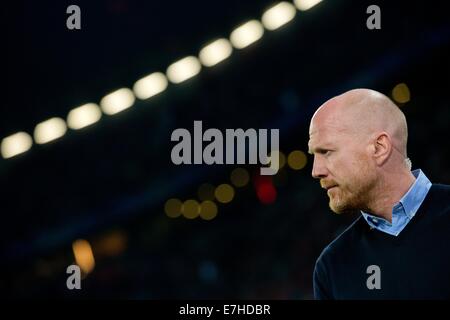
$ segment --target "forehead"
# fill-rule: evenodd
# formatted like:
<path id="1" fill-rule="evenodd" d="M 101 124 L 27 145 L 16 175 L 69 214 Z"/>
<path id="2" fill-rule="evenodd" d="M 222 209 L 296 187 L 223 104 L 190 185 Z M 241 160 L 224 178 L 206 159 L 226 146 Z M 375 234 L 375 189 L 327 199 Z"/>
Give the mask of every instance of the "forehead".
<path id="1" fill-rule="evenodd" d="M 320 138 L 321 139 L 329 136 L 333 136 L 344 133 L 346 127 L 344 124 L 344 120 L 342 117 L 338 119 L 334 114 L 324 116 L 319 114 L 313 117 L 310 124 L 309 130 L 309 134 L 310 138 L 314 137 L 316 139 Z"/>
<path id="2" fill-rule="evenodd" d="M 322 121 L 316 121 L 320 119 L 313 119 L 310 126 L 309 133 L 309 140 L 308 145 L 311 152 L 318 148 L 324 148 L 339 145 L 347 136 L 347 131 L 344 126 L 334 122 L 330 119 L 322 119 Z"/>
<path id="3" fill-rule="evenodd" d="M 322 149 L 336 145 L 339 143 L 339 139 L 336 135 L 330 134 L 326 131 L 315 131 L 312 133 L 310 133 L 310 137 L 308 143 L 308 145 L 310 153 L 314 152 L 317 149 Z"/>

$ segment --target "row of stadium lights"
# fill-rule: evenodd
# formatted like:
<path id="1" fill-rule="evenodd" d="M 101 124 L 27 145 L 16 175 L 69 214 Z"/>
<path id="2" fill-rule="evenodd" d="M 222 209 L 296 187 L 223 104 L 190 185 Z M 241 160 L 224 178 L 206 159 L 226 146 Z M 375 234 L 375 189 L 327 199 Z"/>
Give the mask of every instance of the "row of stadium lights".
<path id="1" fill-rule="evenodd" d="M 177 198 L 172 198 L 166 201 L 164 207 L 165 214 L 170 218 L 183 217 L 187 219 L 194 219 L 199 217 L 204 220 L 212 220 L 217 216 L 218 210 L 217 202 L 222 204 L 226 204 L 232 201 L 235 196 L 235 188 L 241 188 L 247 186 L 250 180 L 250 176 L 247 170 L 239 167 L 232 170 L 230 177 L 231 184 L 227 183 L 223 183 L 216 187 L 208 183 L 202 184 L 198 189 L 198 200 L 194 199 L 189 199 L 184 202 Z M 289 153 L 286 162 L 286 157 L 281 151 L 271 154 L 270 157 L 279 157 L 279 169 L 278 174 L 282 173 L 281 169 L 287 164 L 292 170 L 300 170 L 304 168 L 307 162 L 306 154 L 303 151 L 295 150 Z M 255 188 L 258 198 L 264 204 L 269 204 L 275 201 L 276 195 L 276 191 L 271 178 L 264 176 L 259 176 L 254 179 Z"/>
<path id="2" fill-rule="evenodd" d="M 165 90 L 168 85 L 168 79 L 173 83 L 178 84 L 198 74 L 201 69 L 201 63 L 208 68 L 231 56 L 232 45 L 238 49 L 243 49 L 262 37 L 264 30 L 258 20 L 252 20 L 240 26 L 231 33 L 230 40 L 222 39 L 217 40 L 204 47 L 200 52 L 199 56 L 200 62 L 196 57 L 190 56 L 180 60 L 169 66 L 166 73 L 167 77 L 162 73 L 156 72 L 139 80 L 134 84 L 133 91 L 127 88 L 117 90 L 105 96 L 100 103 L 101 108 L 92 102 L 71 110 L 67 117 L 67 123 L 61 118 L 52 118 L 37 125 L 34 131 L 34 139 L 36 144 L 44 144 L 62 137 L 66 132 L 68 127 L 74 130 L 81 129 L 99 121 L 103 113 L 109 115 L 115 114 L 132 106 L 136 97 L 142 100 L 147 99 Z M 215 188 L 210 184 L 205 183 L 199 187 L 198 193 L 201 203 L 193 199 L 182 202 L 178 199 L 169 199 L 165 205 L 166 216 L 173 218 L 183 216 L 188 219 L 199 217 L 205 220 L 210 220 L 216 217 L 218 209 L 214 200 L 224 204 L 231 202 L 235 194 L 234 188 L 229 184 L 222 184 Z M 286 2 L 281 2 L 264 12 L 262 23 L 267 30 L 275 30 L 293 19 L 295 15 L 295 10 L 291 4 Z M 1 155 L 6 159 L 25 152 L 32 147 L 32 139 L 26 132 L 19 132 L 1 140 Z M 75 261 L 86 275 L 94 270 L 95 262 L 92 248 L 88 240 L 78 239 L 72 245 Z M 122 234 L 113 234 L 103 240 L 103 251 L 113 255 L 119 254 L 124 248 L 125 241 Z M 406 104 L 410 99 L 410 92 L 407 84 L 401 83 L 393 88 L 391 96 L 398 104 Z M 230 180 L 235 187 L 245 187 L 250 180 L 248 170 L 241 168 L 236 168 L 231 173 Z M 288 157 L 288 166 L 294 170 L 300 170 L 306 165 L 307 157 L 302 151 L 297 150 L 290 153 Z M 322 0 L 299 1 L 293 1 L 298 9 L 304 12 Z M 283 153 L 279 151 L 280 169 L 282 169 L 286 161 Z M 270 204 L 271 200 L 266 202 L 260 197 L 261 202 Z"/>
<path id="3" fill-rule="evenodd" d="M 41 145 L 55 140 L 63 136 L 69 128 L 73 130 L 78 130 L 91 125 L 99 121 L 103 113 L 107 115 L 113 115 L 130 107 L 135 103 L 135 96 L 143 101 L 165 90 L 169 81 L 175 84 L 180 83 L 198 74 L 201 69 L 201 64 L 210 68 L 230 56 L 232 52 L 232 46 L 238 49 L 243 49 L 261 38 L 264 32 L 264 28 L 258 20 L 251 20 L 235 29 L 230 36 L 230 42 L 226 39 L 219 39 L 205 46 L 199 53 L 199 59 L 193 56 L 186 57 L 174 63 L 167 68 L 166 75 L 160 72 L 153 73 L 137 81 L 131 90 L 127 88 L 122 88 L 107 95 L 100 101 L 100 107 L 94 103 L 85 104 L 70 111 L 66 120 L 55 117 L 47 120 L 36 125 L 34 132 L 34 142 Z M 166 214 L 170 217 L 184 216 L 190 219 L 199 216 L 206 220 L 212 220 L 217 214 L 217 206 L 214 199 L 222 203 L 231 202 L 234 197 L 234 188 L 228 184 L 222 184 L 215 188 L 209 184 L 203 184 L 199 189 L 199 198 L 204 200 L 200 203 L 195 200 L 188 200 L 183 203 L 177 199 L 171 199 L 166 202 L 165 208 Z M 294 18 L 296 11 L 293 5 L 283 1 L 267 10 L 262 17 L 262 23 L 267 30 L 274 30 L 282 26 Z M 19 132 L 2 139 L 0 150 L 3 158 L 7 159 L 28 151 L 33 143 L 31 136 L 25 132 Z M 86 239 L 79 239 L 71 243 L 75 262 L 80 268 L 85 276 L 93 271 L 96 262 L 91 244 Z M 126 240 L 121 233 L 109 235 L 102 240 L 103 252 L 112 255 L 120 254 L 124 249 Z M 235 187 L 243 187 L 249 183 L 249 175 L 246 169 L 236 167 L 231 174 L 231 180 Z M 306 157 L 302 151 L 293 151 L 288 158 L 289 166 L 297 171 L 306 164 Z M 299 10 L 306 11 L 323 0 L 295 0 L 294 3 Z M 280 170 L 286 161 L 284 155 L 280 152 Z M 299 155 L 305 157 L 304 164 L 298 161 Z"/>
<path id="4" fill-rule="evenodd" d="M 67 132 L 67 127 L 74 130 L 81 129 L 99 121 L 103 113 L 111 116 L 130 107 L 135 103 L 135 97 L 145 100 L 165 90 L 168 85 L 168 80 L 176 85 L 198 74 L 201 69 L 201 64 L 207 67 L 211 67 L 229 57 L 232 51 L 232 45 L 237 49 L 243 49 L 262 37 L 264 30 L 260 22 L 253 19 L 237 28 L 230 34 L 230 41 L 223 39 L 216 40 L 203 48 L 199 54 L 199 60 L 192 56 L 187 57 L 176 62 L 169 66 L 166 73 L 167 77 L 162 72 L 156 72 L 139 80 L 134 84 L 133 91 L 127 88 L 122 88 L 107 95 L 101 100 L 100 105 L 89 103 L 71 110 L 67 117 L 67 124 L 63 119 L 54 117 L 37 125 L 34 131 L 34 141 L 38 144 L 45 144 L 61 137 Z M 234 188 L 229 184 L 222 184 L 215 188 L 210 184 L 205 183 L 199 187 L 198 193 L 201 203 L 193 199 L 182 202 L 178 199 L 169 199 L 165 205 L 166 216 L 173 218 L 183 216 L 188 219 L 199 217 L 205 220 L 210 220 L 216 217 L 218 209 L 214 200 L 224 204 L 231 202 L 235 194 Z M 262 23 L 267 30 L 275 30 L 293 19 L 296 13 L 295 8 L 289 2 L 281 2 L 266 11 L 262 17 Z M 3 139 L 1 145 L 1 155 L 6 159 L 28 151 L 32 145 L 32 138 L 26 132 L 19 132 Z M 75 261 L 86 275 L 94 270 L 95 262 L 92 248 L 88 240 L 80 239 L 71 244 Z M 116 234 L 105 238 L 106 252 L 115 255 L 124 250 L 124 235 Z M 232 184 L 236 187 L 245 187 L 250 181 L 248 170 L 242 168 L 237 168 L 232 171 L 230 178 Z M 294 170 L 300 170 L 306 165 L 307 157 L 302 151 L 297 150 L 290 153 L 287 161 L 290 168 Z M 392 98 L 402 105 L 410 100 L 410 92 L 406 84 L 400 82 L 392 91 Z M 322 0 L 297 0 L 293 2 L 299 10 L 306 11 Z M 286 162 L 283 153 L 278 152 L 281 170 Z"/>
<path id="5" fill-rule="evenodd" d="M 296 13 L 294 6 L 290 3 L 283 1 L 268 9 L 262 16 L 262 24 L 256 20 L 252 20 L 239 26 L 231 33 L 229 41 L 223 38 L 214 41 L 204 47 L 199 54 L 199 59 L 193 56 L 186 57 L 174 63 L 167 68 L 166 75 L 160 72 L 153 73 L 137 81 L 131 90 L 127 88 L 122 88 L 107 95 L 100 101 L 100 107 L 94 103 L 89 103 L 71 110 L 67 117 L 67 122 L 60 118 L 52 118 L 37 125 L 34 131 L 34 141 L 38 144 L 44 144 L 62 137 L 68 129 L 78 130 L 98 122 L 103 114 L 112 115 L 131 107 L 135 101 L 135 97 L 144 100 L 164 91 L 170 82 L 178 84 L 198 74 L 202 66 L 211 67 L 231 56 L 233 48 L 243 49 L 261 38 L 264 32 L 264 27 L 269 30 L 276 30 L 294 18 Z M 215 188 L 210 184 L 206 183 L 200 186 L 198 193 L 201 203 L 193 199 L 182 202 L 177 199 L 169 199 L 164 206 L 167 216 L 174 218 L 182 215 L 189 219 L 200 217 L 205 220 L 212 220 L 217 214 L 217 206 L 214 200 L 224 204 L 232 201 L 235 194 L 234 188 L 229 184 L 222 184 Z M 1 153 L 4 159 L 10 158 L 29 150 L 33 144 L 31 136 L 24 132 L 19 132 L 3 139 L 1 145 Z M 77 239 L 72 245 L 75 262 L 86 276 L 96 267 L 92 245 L 85 239 Z M 250 177 L 248 171 L 243 168 L 237 168 L 232 171 L 230 179 L 234 187 L 244 187 L 249 183 Z M 301 151 L 296 150 L 290 153 L 288 157 L 288 165 L 295 170 L 299 170 L 306 165 L 306 155 Z M 108 240 L 110 249 L 116 254 L 123 249 L 123 236 L 115 235 Z M 323 0 L 294 0 L 295 6 L 303 12 L 309 9 Z M 283 153 L 278 152 L 281 170 L 286 161 Z"/>
<path id="6" fill-rule="evenodd" d="M 284 1 L 277 3 L 262 14 L 261 22 L 257 20 L 251 20 L 241 25 L 231 32 L 229 40 L 224 38 L 213 41 L 200 50 L 199 57 L 189 56 L 175 62 L 168 67 L 165 74 L 161 72 L 155 72 L 135 82 L 132 90 L 128 88 L 121 88 L 103 97 L 100 102 L 100 106 L 94 103 L 89 103 L 73 109 L 68 114 L 66 120 L 58 117 L 54 117 L 42 122 L 35 126 L 33 135 L 35 144 L 46 144 L 63 136 L 68 129 L 77 130 L 87 127 L 99 121 L 103 114 L 114 115 L 132 106 L 137 98 L 143 100 L 147 99 L 165 90 L 170 82 L 176 84 L 183 82 L 197 75 L 201 70 L 202 66 L 211 67 L 226 59 L 231 55 L 233 48 L 242 49 L 250 45 L 260 39 L 264 32 L 264 28 L 271 31 L 279 28 L 293 19 L 296 14 L 296 8 L 304 12 L 323 0 L 295 0 L 294 4 Z M 0 151 L 4 159 L 13 157 L 29 150 L 33 143 L 33 139 L 28 133 L 21 131 L 4 138 L 1 143 Z"/>

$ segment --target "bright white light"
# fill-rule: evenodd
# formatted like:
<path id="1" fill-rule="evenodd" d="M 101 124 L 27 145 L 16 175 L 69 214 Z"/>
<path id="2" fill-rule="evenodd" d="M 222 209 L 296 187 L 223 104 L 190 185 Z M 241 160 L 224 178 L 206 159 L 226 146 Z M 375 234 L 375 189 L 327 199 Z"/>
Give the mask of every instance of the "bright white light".
<path id="1" fill-rule="evenodd" d="M 54 117 L 38 124 L 34 130 L 34 139 L 36 143 L 40 144 L 44 144 L 54 140 L 62 136 L 66 133 L 67 129 L 66 124 L 64 120 L 60 118 Z"/>
<path id="2" fill-rule="evenodd" d="M 159 72 L 155 72 L 137 81 L 136 82 L 133 87 L 133 90 L 136 96 L 140 99 L 147 99 L 163 91 L 167 88 L 168 84 L 167 79 L 163 73 Z"/>
<path id="3" fill-rule="evenodd" d="M 282 26 L 293 19 L 295 17 L 296 11 L 295 7 L 291 3 L 285 2 L 281 2 L 276 5 L 272 7 L 265 12 L 262 17 L 262 22 L 266 29 L 270 30 L 274 30 Z"/>
<path id="4" fill-rule="evenodd" d="M 322 1 L 323 0 L 294 0 L 294 2 L 297 8 L 302 11 L 305 11 L 311 8 Z"/>
<path id="5" fill-rule="evenodd" d="M 196 57 L 192 56 L 188 56 L 170 65 L 167 70 L 167 76 L 170 81 L 177 84 L 182 82 L 198 74 L 201 69 L 201 65 L 199 61 Z"/>
<path id="6" fill-rule="evenodd" d="M 22 132 L 18 132 L 3 139 L 1 145 L 1 150 L 2 156 L 6 159 L 17 155 L 21 153 L 25 152 L 31 148 L 32 144 L 32 139 L 28 133 Z"/>
<path id="7" fill-rule="evenodd" d="M 264 32 L 264 29 L 260 22 L 256 20 L 252 20 L 238 27 L 232 32 L 230 36 L 230 40 L 234 47 L 238 49 L 244 48 L 248 46 L 261 38 Z"/>
<path id="8" fill-rule="evenodd" d="M 101 117 L 101 111 L 97 104 L 89 103 L 73 109 L 69 113 L 67 117 L 67 123 L 69 128 L 74 129 L 80 129 L 90 125 L 98 121 Z"/>
<path id="9" fill-rule="evenodd" d="M 199 56 L 201 63 L 206 66 L 209 67 L 213 66 L 230 56 L 232 52 L 232 47 L 230 43 L 227 39 L 222 38 L 215 41 L 207 45 L 200 51 Z"/>
<path id="10" fill-rule="evenodd" d="M 134 104 L 135 100 L 134 94 L 130 89 L 126 88 L 121 88 L 103 97 L 100 103 L 102 109 L 105 114 L 112 115 L 122 111 L 130 107 Z"/>

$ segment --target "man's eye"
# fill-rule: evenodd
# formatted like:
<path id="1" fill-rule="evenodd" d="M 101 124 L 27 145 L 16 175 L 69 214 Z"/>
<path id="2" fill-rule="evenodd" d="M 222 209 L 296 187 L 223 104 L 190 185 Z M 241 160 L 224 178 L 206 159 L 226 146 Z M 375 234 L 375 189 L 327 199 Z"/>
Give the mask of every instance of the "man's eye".
<path id="1" fill-rule="evenodd" d="M 330 155 L 333 150 L 320 149 L 316 152 L 319 154 L 326 156 Z"/>

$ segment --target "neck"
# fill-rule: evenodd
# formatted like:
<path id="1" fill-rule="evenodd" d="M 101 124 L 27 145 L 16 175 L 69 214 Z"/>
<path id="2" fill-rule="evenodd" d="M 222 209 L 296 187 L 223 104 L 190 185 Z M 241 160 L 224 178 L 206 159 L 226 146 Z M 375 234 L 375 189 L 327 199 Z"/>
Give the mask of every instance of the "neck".
<path id="1" fill-rule="evenodd" d="M 374 200 L 370 202 L 368 208 L 372 214 L 383 218 L 392 223 L 392 211 L 393 207 L 407 192 L 415 181 L 415 176 L 409 171 L 403 170 L 399 173 L 390 173 L 379 180 L 380 182 L 378 186 L 374 190 Z"/>

